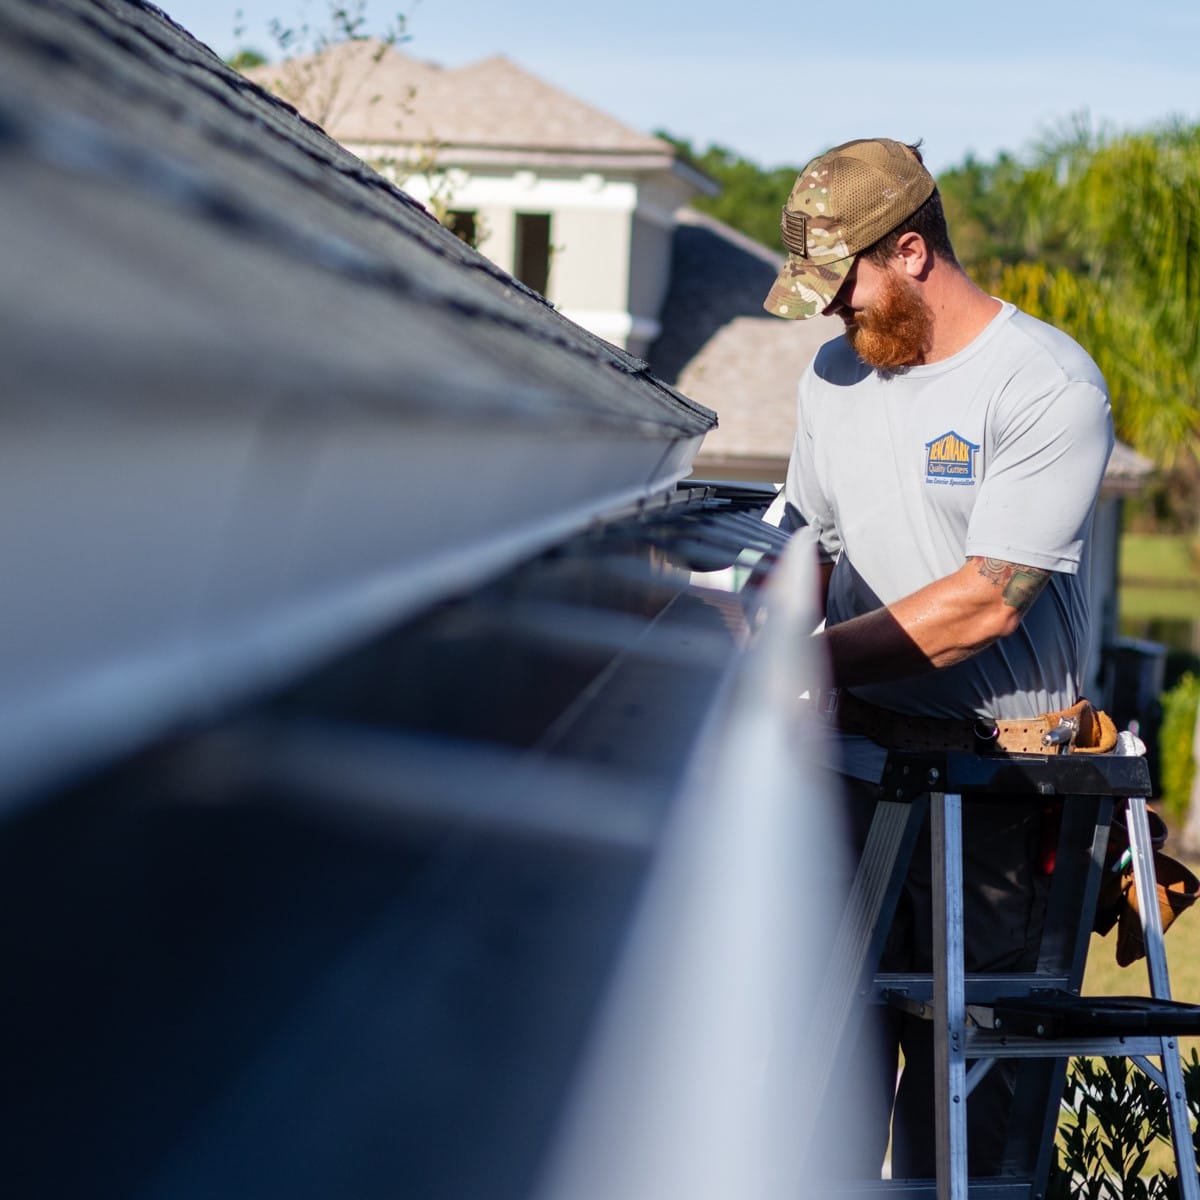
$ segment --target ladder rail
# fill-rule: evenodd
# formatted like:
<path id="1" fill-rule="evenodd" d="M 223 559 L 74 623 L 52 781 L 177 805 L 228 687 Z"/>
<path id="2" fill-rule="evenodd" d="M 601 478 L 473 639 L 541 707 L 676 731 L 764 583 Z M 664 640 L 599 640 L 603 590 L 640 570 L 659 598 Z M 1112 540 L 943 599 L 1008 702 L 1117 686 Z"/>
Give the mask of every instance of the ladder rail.
<path id="1" fill-rule="evenodd" d="M 935 1090 L 935 1135 L 938 1200 L 967 1200 L 968 1175 L 966 1110 L 967 1094 L 965 1058 L 966 1024 L 962 873 L 962 795 L 957 793 L 931 793 L 931 849 L 934 863 L 942 862 L 942 871 L 933 870 L 933 919 Z"/>
<path id="2" fill-rule="evenodd" d="M 1153 844 L 1148 818 L 1146 797 L 1129 797 L 1127 804 L 1127 824 L 1129 831 L 1133 870 L 1151 995 L 1157 999 L 1172 999 L 1153 859 Z M 1181 1197 L 1185 1200 L 1200 1200 L 1200 1186 L 1180 1055 L 1174 1039 L 1163 1037 L 1160 1043 L 1159 1057 L 1164 1080 L 1160 1085 L 1165 1094 Z M 1187 1150 L 1185 1163 L 1184 1146 Z"/>

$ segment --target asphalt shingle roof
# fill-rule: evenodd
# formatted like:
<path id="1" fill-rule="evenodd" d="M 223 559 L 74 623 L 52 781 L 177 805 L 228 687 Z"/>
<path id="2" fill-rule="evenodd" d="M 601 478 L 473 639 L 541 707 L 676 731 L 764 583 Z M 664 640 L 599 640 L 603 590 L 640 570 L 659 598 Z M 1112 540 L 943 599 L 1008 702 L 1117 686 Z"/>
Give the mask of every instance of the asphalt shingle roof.
<path id="1" fill-rule="evenodd" d="M 384 618 L 396 619 L 499 572 L 614 511 L 663 497 L 687 468 L 714 415 L 651 376 L 644 363 L 581 328 L 437 223 L 418 203 L 140 0 L 9 0 L 0 7 L 0 225 L 6 233 L 0 284 L 0 394 L 8 469 L 0 472 L 0 511 L 9 515 L 0 707 L 15 715 L 0 730 L 0 772 L 42 768 L 158 721 L 241 686 L 264 670 L 294 669 Z"/>

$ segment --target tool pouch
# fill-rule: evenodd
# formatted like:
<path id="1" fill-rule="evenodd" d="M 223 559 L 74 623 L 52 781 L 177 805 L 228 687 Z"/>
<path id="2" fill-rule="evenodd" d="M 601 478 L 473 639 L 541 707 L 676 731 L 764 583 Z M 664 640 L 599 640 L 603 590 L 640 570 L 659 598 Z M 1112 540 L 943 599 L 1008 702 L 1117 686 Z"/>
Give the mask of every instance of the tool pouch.
<path id="1" fill-rule="evenodd" d="M 1116 958 L 1118 965 L 1125 967 L 1145 956 L 1145 949 L 1138 898 L 1132 865 L 1127 863 L 1129 840 L 1125 813 L 1115 814 L 1106 851 L 1103 877 L 1097 903 L 1093 930 L 1104 936 L 1117 926 Z M 1183 864 L 1162 852 L 1167 836 L 1167 827 L 1159 815 L 1150 810 L 1147 814 L 1151 837 L 1157 897 L 1162 928 L 1165 933 L 1181 913 L 1193 905 L 1200 894 L 1200 879 Z"/>
<path id="2" fill-rule="evenodd" d="M 1072 722 L 1077 729 L 1071 748 L 1074 753 L 1109 753 L 1116 747 L 1118 736 L 1115 724 L 1108 714 L 1096 708 L 1087 699 L 1081 699 L 1075 704 L 1063 710 L 1042 715 L 1041 719 L 1049 732 L 1063 722 Z"/>
<path id="3" fill-rule="evenodd" d="M 1130 847 L 1125 811 L 1114 812 L 1106 850 L 1102 877 L 1093 926 L 1094 932 L 1106 936 L 1118 922 L 1123 909 L 1127 907 L 1126 892 L 1132 885 L 1133 876 L 1132 869 L 1127 860 Z M 1150 809 L 1147 813 L 1153 851 L 1158 857 L 1167 837 L 1167 829 L 1164 820 Z"/>
<path id="4" fill-rule="evenodd" d="M 1164 854 L 1155 852 L 1154 857 L 1157 897 L 1162 927 L 1164 934 L 1181 913 L 1193 905 L 1200 890 L 1200 879 L 1181 863 Z M 1125 902 L 1121 908 L 1119 917 L 1116 959 L 1119 966 L 1127 966 L 1146 955 L 1136 888 L 1133 883 L 1133 872 L 1129 869 L 1124 892 Z"/>

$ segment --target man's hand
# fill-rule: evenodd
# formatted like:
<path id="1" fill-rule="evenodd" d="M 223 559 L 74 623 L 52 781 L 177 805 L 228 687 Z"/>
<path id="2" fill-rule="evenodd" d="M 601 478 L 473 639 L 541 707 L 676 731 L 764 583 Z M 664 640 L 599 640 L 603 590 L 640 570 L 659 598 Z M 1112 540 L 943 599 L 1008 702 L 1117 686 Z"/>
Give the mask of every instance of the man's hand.
<path id="1" fill-rule="evenodd" d="M 829 656 L 834 687 L 886 681 L 918 675 L 961 662 L 1015 631 L 1049 579 L 1050 571 L 995 559 L 972 557 L 957 571 L 884 608 L 834 626 L 818 635 Z"/>

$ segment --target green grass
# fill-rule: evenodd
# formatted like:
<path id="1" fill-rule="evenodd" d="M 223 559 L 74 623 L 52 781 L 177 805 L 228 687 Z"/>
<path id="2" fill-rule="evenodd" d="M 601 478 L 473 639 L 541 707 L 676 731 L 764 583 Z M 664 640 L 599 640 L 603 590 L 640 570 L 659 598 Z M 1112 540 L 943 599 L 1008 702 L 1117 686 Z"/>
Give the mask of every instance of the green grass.
<path id="1" fill-rule="evenodd" d="M 1121 537 L 1119 570 L 1122 589 L 1128 586 L 1148 588 L 1182 588 L 1200 593 L 1200 568 L 1195 541 L 1184 535 L 1126 534 Z"/>
<path id="2" fill-rule="evenodd" d="M 1143 587 L 1122 583 L 1120 595 L 1120 611 L 1123 622 L 1159 620 L 1176 621 L 1200 620 L 1200 588 L 1174 587 Z"/>
<path id="3" fill-rule="evenodd" d="M 1120 559 L 1119 601 L 1122 628 L 1127 632 L 1136 632 L 1138 627 L 1152 624 L 1200 622 L 1200 553 L 1194 540 L 1182 535 L 1126 534 L 1121 538 Z"/>

